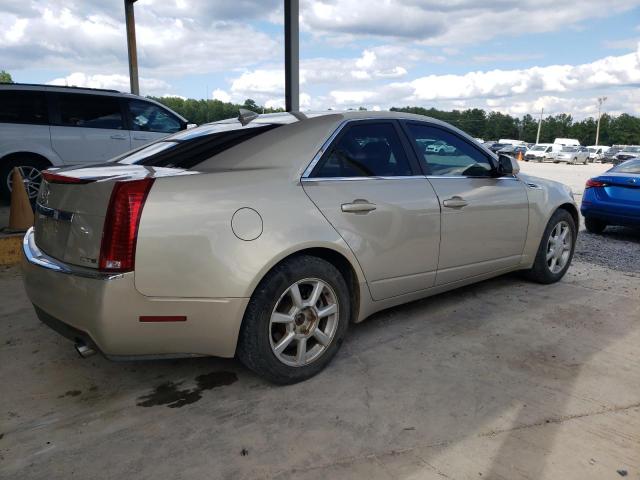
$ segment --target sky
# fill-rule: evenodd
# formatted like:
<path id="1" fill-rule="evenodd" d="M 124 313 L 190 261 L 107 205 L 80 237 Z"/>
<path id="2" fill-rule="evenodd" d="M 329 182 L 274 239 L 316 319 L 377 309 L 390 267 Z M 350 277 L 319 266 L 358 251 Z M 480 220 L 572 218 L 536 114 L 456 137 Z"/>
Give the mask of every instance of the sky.
<path id="1" fill-rule="evenodd" d="M 403 106 L 433 107 L 446 110 L 476 108 L 499 111 L 517 116 L 566 113 L 578 119 L 597 115 L 597 97 L 607 96 L 603 108 L 607 113 L 640 115 L 640 0 L 300 0 L 300 102 L 302 111 L 351 108 L 386 109 Z M 247 97 L 269 107 L 284 107 L 283 0 L 138 0 L 135 4 L 141 95 L 211 98 L 242 103 Z M 127 91 L 129 87 L 123 1 L 117 0 L 4 0 L 0 1 L 0 68 L 12 73 L 14 81 L 111 88 Z"/>

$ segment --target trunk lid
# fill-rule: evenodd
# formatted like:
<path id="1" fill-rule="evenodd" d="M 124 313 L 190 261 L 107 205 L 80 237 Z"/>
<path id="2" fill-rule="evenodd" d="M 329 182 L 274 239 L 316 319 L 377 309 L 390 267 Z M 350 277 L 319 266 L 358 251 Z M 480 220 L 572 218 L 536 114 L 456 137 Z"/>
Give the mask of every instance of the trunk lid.
<path id="1" fill-rule="evenodd" d="M 98 268 L 103 229 L 113 187 L 117 181 L 135 180 L 150 177 L 159 177 L 197 173 L 173 168 L 162 168 L 134 165 L 109 165 L 54 170 L 47 181 L 46 173 L 36 202 L 35 215 L 35 243 L 47 255 L 69 264 L 92 268 Z"/>
<path id="2" fill-rule="evenodd" d="M 617 173 L 611 173 L 599 176 L 595 179 L 606 184 L 606 186 L 600 188 L 601 194 L 600 199 L 606 201 L 614 200 L 621 203 L 635 206 L 640 205 L 640 175 Z"/>

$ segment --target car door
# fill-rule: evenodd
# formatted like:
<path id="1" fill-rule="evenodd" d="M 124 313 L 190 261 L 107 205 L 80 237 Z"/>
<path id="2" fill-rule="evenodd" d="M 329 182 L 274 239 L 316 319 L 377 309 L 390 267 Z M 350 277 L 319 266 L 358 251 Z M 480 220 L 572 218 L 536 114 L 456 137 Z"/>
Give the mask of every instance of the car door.
<path id="1" fill-rule="evenodd" d="M 54 93 L 52 98 L 54 118 L 50 129 L 52 146 L 65 164 L 100 163 L 123 153 L 131 149 L 129 132 L 125 130 L 125 126 L 122 109 L 117 96 L 76 93 Z"/>
<path id="2" fill-rule="evenodd" d="M 153 103 L 147 101 L 135 99 L 126 100 L 131 129 L 131 138 L 132 148 L 137 148 L 176 132 L 180 131 L 183 127 L 182 122 L 176 117 L 165 109 Z"/>
<path id="3" fill-rule="evenodd" d="M 434 190 L 421 173 L 414 157 L 408 150 L 409 146 L 396 121 L 350 121 L 327 149 L 311 173 L 301 179 L 306 193 L 351 248 L 364 272 L 373 300 L 379 300 L 432 287 L 435 280 L 440 239 L 440 207 Z"/>
<path id="4" fill-rule="evenodd" d="M 441 285 L 476 276 L 509 268 L 519 264 L 526 239 L 528 224 L 528 200 L 525 185 L 515 176 L 496 177 L 494 163 L 489 154 L 476 147 L 471 140 L 443 126 L 419 122 L 405 122 L 404 126 L 428 180 L 434 188 L 442 208 L 440 253 L 437 272 L 436 285 Z M 419 149 L 423 138 L 436 138 L 453 147 L 454 151 L 446 155 Z"/>

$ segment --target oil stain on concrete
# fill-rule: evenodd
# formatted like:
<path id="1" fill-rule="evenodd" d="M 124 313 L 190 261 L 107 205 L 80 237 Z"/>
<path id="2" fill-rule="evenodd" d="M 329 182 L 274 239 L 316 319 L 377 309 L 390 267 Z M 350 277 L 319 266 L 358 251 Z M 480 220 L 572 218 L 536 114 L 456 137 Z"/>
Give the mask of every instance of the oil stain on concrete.
<path id="1" fill-rule="evenodd" d="M 169 381 L 155 387 L 151 393 L 138 398 L 137 406 L 148 407 L 165 405 L 171 408 L 180 408 L 186 405 L 194 403 L 202 398 L 202 392 L 206 390 L 210 390 L 214 388 L 231 384 L 237 381 L 237 376 L 234 372 L 222 371 L 200 375 L 196 377 L 196 387 L 181 389 L 182 382 L 176 383 Z"/>

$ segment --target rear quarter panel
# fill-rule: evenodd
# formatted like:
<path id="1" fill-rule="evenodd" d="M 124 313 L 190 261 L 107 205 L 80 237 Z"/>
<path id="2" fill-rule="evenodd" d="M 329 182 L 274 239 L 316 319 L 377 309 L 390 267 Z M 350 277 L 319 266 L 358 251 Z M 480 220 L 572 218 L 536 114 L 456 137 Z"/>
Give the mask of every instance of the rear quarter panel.
<path id="1" fill-rule="evenodd" d="M 207 298 L 249 297 L 263 276 L 281 259 L 304 248 L 323 247 L 335 250 L 348 258 L 362 283 L 363 277 L 349 248 L 304 193 L 299 181 L 291 180 L 289 168 L 272 167 L 265 169 L 223 172 L 157 179 L 151 191 L 141 217 L 136 254 L 135 286 L 138 291 L 148 296 Z M 260 214 L 263 232 L 254 240 L 249 241 L 238 238 L 231 227 L 234 213 L 242 208 L 251 208 Z"/>

